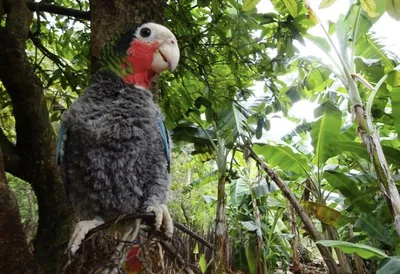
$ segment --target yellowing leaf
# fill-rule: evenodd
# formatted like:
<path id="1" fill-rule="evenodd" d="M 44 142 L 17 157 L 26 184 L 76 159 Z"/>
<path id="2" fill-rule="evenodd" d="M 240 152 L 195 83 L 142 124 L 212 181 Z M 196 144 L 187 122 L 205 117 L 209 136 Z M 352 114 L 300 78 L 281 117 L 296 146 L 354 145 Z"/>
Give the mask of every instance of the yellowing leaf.
<path id="1" fill-rule="evenodd" d="M 319 8 L 320 9 L 327 8 L 331 6 L 335 1 L 336 3 L 336 0 L 324 0 L 320 3 Z"/>
<path id="2" fill-rule="evenodd" d="M 387 13 L 394 19 L 398 21 L 400 21 L 400 0 L 387 0 L 386 9 Z"/>
<path id="3" fill-rule="evenodd" d="M 242 6 L 243 11 L 247 11 L 252 9 L 261 1 L 259 0 L 244 0 L 243 7 Z"/>
<path id="4" fill-rule="evenodd" d="M 294 18 L 298 15 L 298 5 L 296 0 L 283 0 L 284 4 L 288 10 L 291 16 Z"/>
<path id="5" fill-rule="evenodd" d="M 339 220 L 341 216 L 340 212 L 330 207 L 319 203 L 307 201 L 305 201 L 301 203 L 306 212 L 310 215 L 315 215 L 315 217 L 323 223 L 333 226 L 337 226 L 337 221 Z"/>
<path id="6" fill-rule="evenodd" d="M 372 18 L 379 16 L 379 14 L 377 11 L 376 0 L 360 0 L 361 6 L 364 11 L 367 12 L 368 16 Z"/>

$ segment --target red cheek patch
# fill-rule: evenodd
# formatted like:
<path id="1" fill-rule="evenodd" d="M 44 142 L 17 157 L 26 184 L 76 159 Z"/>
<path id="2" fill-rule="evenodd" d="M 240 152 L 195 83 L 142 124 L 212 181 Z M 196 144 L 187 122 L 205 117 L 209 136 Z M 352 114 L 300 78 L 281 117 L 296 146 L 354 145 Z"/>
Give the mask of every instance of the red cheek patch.
<path id="1" fill-rule="evenodd" d="M 155 73 L 151 70 L 151 66 L 154 57 L 154 53 L 158 47 L 158 43 L 154 42 L 150 44 L 135 39 L 131 42 L 130 46 L 127 51 L 127 56 L 124 61 L 132 66 L 133 74 L 124 75 L 123 79 L 126 83 L 131 84 L 139 85 L 148 88 Z M 122 62 L 121 66 L 124 68 L 124 64 Z"/>
<path id="2" fill-rule="evenodd" d="M 150 69 L 153 59 L 154 53 L 157 49 L 158 47 L 158 43 L 156 42 L 150 44 L 146 43 L 140 41 L 135 39 L 135 40 L 131 42 L 130 46 L 127 51 L 128 56 L 126 57 L 126 61 L 131 64 L 135 72 L 142 72 Z"/>

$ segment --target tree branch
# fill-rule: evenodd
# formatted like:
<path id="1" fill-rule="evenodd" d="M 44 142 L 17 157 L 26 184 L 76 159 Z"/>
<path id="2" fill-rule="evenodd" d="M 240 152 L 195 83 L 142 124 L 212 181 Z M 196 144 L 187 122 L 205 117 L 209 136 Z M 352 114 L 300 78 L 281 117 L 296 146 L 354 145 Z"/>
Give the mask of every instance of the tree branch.
<path id="1" fill-rule="evenodd" d="M 0 128 L 0 145 L 2 148 L 3 155 L 7 153 L 11 153 L 15 152 L 15 146 L 7 137 L 4 132 L 2 128 Z"/>
<path id="2" fill-rule="evenodd" d="M 25 176 L 18 171 L 18 167 L 21 166 L 21 161 L 20 157 L 19 157 L 15 146 L 7 137 L 2 129 L 0 127 L 0 148 L 2 149 L 3 153 L 4 167 L 5 171 L 10 173 L 22 179 L 26 180 Z"/>
<path id="3" fill-rule="evenodd" d="M 85 237 L 86 240 L 96 233 L 109 227 L 119 222 L 130 220 L 134 220 L 140 218 L 147 222 L 150 222 L 154 220 L 155 216 L 154 212 L 135 212 L 137 213 L 128 214 L 124 216 L 116 218 L 98 226 L 90 230 L 86 236 Z M 201 237 L 199 235 L 187 228 L 183 225 L 175 221 L 174 222 L 174 226 L 180 230 L 193 238 L 198 241 L 198 242 L 211 249 L 214 249 L 214 245 Z"/>
<path id="4" fill-rule="evenodd" d="M 215 249 L 214 245 L 203 238 L 183 225 L 175 221 L 174 222 L 174 226 L 183 232 L 190 236 L 196 240 L 200 243 L 209 248 L 213 250 Z"/>
<path id="5" fill-rule="evenodd" d="M 7 179 L 5 175 L 2 158 L 1 147 L 0 150 L 0 205 L 1 209 L 0 216 L 0 243 L 1 241 L 0 250 L 0 273 L 33 273 L 33 257 L 27 244 L 26 235 L 24 232 L 20 216 L 17 202 L 8 185 Z"/>
<path id="6" fill-rule="evenodd" d="M 36 37 L 30 32 L 29 35 L 29 37 L 35 46 L 48 58 L 56 64 L 59 68 L 63 68 L 64 66 L 59 57 L 50 51 L 41 43 L 40 39 Z"/>
<path id="7" fill-rule="evenodd" d="M 281 189 L 282 193 L 291 204 L 300 218 L 304 224 L 307 231 L 311 237 L 314 242 L 321 240 L 321 237 L 309 216 L 306 213 L 303 208 L 289 188 L 281 178 L 277 174 L 277 173 L 268 166 L 267 163 L 260 159 L 256 153 L 251 146 L 247 146 L 246 148 L 249 152 L 250 157 L 254 159 L 268 175 L 277 185 Z M 317 244 L 317 248 L 318 248 L 331 274 L 339 273 L 339 269 L 331 253 L 327 247 Z"/>
<path id="8" fill-rule="evenodd" d="M 55 14 L 68 16 L 73 17 L 77 19 L 90 20 L 90 11 L 82 11 L 73 9 L 45 3 L 40 2 L 38 3 L 31 1 L 27 1 L 26 4 L 29 9 L 33 11 L 41 11 Z"/>

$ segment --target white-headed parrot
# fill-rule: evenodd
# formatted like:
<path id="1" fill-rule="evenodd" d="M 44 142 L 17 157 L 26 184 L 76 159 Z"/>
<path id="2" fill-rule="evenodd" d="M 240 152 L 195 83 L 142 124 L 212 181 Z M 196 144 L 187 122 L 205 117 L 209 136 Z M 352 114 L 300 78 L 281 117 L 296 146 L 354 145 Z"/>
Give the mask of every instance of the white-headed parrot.
<path id="1" fill-rule="evenodd" d="M 155 23 L 145 23 L 132 30 L 125 32 L 106 46 L 100 59 L 101 69 L 92 76 L 90 84 L 83 93 L 63 115 L 57 148 L 57 160 L 61 167 L 64 184 L 78 221 L 70 241 L 69 247 L 73 253 L 78 249 L 82 240 L 89 230 L 108 220 L 139 211 L 155 211 L 155 225 L 156 230 L 162 228 L 165 235 L 171 238 L 173 231 L 173 222 L 166 206 L 169 196 L 170 174 L 169 176 L 170 158 L 169 138 L 160 109 L 153 101 L 153 95 L 149 89 L 153 76 L 165 70 L 173 71 L 177 66 L 180 55 L 176 38 L 170 30 L 163 26 Z"/>

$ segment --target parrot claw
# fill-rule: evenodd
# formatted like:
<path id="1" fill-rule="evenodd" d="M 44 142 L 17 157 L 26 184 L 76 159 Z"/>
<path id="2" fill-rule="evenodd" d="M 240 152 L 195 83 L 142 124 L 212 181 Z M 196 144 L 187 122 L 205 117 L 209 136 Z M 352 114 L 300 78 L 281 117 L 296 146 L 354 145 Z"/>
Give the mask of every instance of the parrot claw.
<path id="1" fill-rule="evenodd" d="M 156 230 L 160 230 L 161 227 L 163 227 L 164 235 L 168 238 L 172 238 L 173 233 L 174 229 L 173 221 L 166 205 L 162 204 L 151 206 L 147 207 L 147 212 L 153 211 L 155 214 L 155 221 L 154 226 Z"/>
<path id="2" fill-rule="evenodd" d="M 96 219 L 90 220 L 79 221 L 75 226 L 73 233 L 68 244 L 68 250 L 70 250 L 71 254 L 74 255 L 79 248 L 87 233 L 92 229 L 104 223 L 102 219 L 97 217 Z"/>

